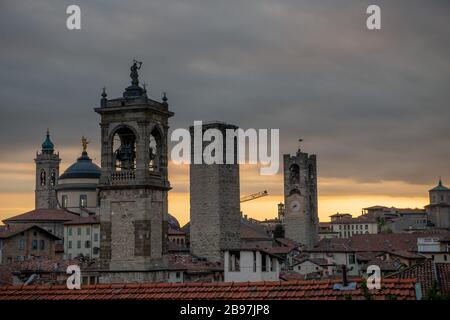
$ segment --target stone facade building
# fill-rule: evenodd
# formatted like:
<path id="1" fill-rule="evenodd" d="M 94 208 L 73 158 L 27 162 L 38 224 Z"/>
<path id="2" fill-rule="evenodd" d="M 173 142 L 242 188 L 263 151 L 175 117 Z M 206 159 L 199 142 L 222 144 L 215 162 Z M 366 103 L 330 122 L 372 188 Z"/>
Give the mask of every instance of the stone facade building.
<path id="1" fill-rule="evenodd" d="M 240 244 L 240 225 L 241 221 L 240 202 L 239 165 L 237 161 L 237 143 L 235 138 L 232 147 L 227 147 L 234 150 L 234 164 L 226 164 L 227 139 L 223 139 L 223 164 L 195 164 L 191 160 L 190 168 L 190 247 L 193 254 L 215 262 L 223 261 L 223 251 L 229 248 L 237 248 Z M 213 122 L 202 125 L 202 136 L 208 129 L 217 130 L 225 138 L 227 129 L 236 130 L 237 126 L 219 122 Z M 199 150 L 195 150 L 193 142 L 191 149 L 191 159 L 193 160 L 196 152 L 203 152 L 209 142 L 204 142 Z M 191 127 L 191 141 L 194 141 L 194 127 Z"/>
<path id="2" fill-rule="evenodd" d="M 64 258 L 69 260 L 77 257 L 81 255 L 85 258 L 90 259 L 95 259 L 100 257 L 100 225 L 98 216 L 87 216 L 85 217 L 79 217 L 64 224 Z"/>
<path id="3" fill-rule="evenodd" d="M 131 68 L 131 85 L 124 90 L 123 97 L 107 100 L 105 90 L 102 95 L 101 106 L 94 109 L 101 116 L 101 175 L 98 187 L 99 191 L 100 205 L 99 211 L 101 228 L 100 255 L 103 267 L 112 272 L 130 272 L 127 276 L 114 276 L 104 281 L 134 281 L 132 271 L 146 270 L 162 268 L 165 238 L 163 222 L 167 209 L 167 193 L 170 189 L 167 172 L 167 152 L 168 118 L 174 115 L 168 109 L 167 98 L 163 97 L 163 102 L 157 102 L 147 97 L 146 89 L 139 86 L 137 70 L 141 68 L 136 60 Z M 149 280 L 142 274 L 140 280 L 144 281 Z"/>
<path id="4" fill-rule="evenodd" d="M 317 171 L 316 156 L 303 152 L 299 149 L 294 157 L 286 153 L 283 158 L 284 164 L 284 183 L 285 215 L 284 222 L 285 228 L 285 237 L 307 246 L 311 246 L 318 242 L 318 227 L 319 221 L 318 217 L 317 194 Z"/>

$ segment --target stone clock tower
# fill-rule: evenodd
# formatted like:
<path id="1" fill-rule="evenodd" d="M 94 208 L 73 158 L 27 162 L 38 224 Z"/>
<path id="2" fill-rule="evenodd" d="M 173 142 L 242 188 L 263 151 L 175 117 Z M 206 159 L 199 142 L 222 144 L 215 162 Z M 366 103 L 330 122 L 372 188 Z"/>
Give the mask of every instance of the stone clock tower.
<path id="1" fill-rule="evenodd" d="M 299 149 L 294 156 L 288 155 L 284 155 L 284 185 L 285 207 L 285 237 L 310 247 L 318 242 L 318 225 L 317 194 L 317 173 L 316 156 L 305 153 Z"/>
<path id="2" fill-rule="evenodd" d="M 108 100 L 104 89 L 100 107 L 94 109 L 101 117 L 101 175 L 98 187 L 99 191 L 101 232 L 100 251 L 100 258 L 103 266 L 111 271 L 139 271 L 163 267 L 164 239 L 164 216 L 167 212 L 167 194 L 170 189 L 167 168 L 167 153 L 168 119 L 174 114 L 168 110 L 167 97 L 163 97 L 162 102 L 155 101 L 147 97 L 146 89 L 139 86 L 138 73 L 142 63 L 134 61 L 131 70 L 131 85 L 125 89 L 122 97 Z"/>

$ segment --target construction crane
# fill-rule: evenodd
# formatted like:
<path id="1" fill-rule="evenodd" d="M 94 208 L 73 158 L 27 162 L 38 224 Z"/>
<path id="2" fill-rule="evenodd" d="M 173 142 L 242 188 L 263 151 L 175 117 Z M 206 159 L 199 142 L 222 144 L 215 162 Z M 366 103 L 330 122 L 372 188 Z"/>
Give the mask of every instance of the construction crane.
<path id="1" fill-rule="evenodd" d="M 262 197 L 267 196 L 269 195 L 267 190 L 265 190 L 260 192 L 248 195 L 240 198 L 240 201 L 241 203 L 249 201 Z"/>

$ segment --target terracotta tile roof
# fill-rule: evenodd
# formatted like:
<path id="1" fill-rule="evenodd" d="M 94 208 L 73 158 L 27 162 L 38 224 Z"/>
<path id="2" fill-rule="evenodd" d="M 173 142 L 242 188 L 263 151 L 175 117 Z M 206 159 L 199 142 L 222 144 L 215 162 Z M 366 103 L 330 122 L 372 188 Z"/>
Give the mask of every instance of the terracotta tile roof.
<path id="1" fill-rule="evenodd" d="M 67 222 L 64 223 L 64 225 L 74 225 L 93 224 L 100 224 L 99 217 L 100 216 L 91 215 L 89 216 L 84 217 L 76 216 L 71 220 Z"/>
<path id="2" fill-rule="evenodd" d="M 311 248 L 307 251 L 316 252 L 368 252 L 418 252 L 417 239 L 423 237 L 437 237 L 445 239 L 450 235 L 450 231 L 444 231 L 436 232 L 428 231 L 426 232 L 407 233 L 397 234 L 359 234 L 347 239 L 322 239 L 317 245 Z"/>
<path id="3" fill-rule="evenodd" d="M 334 265 L 334 263 L 329 263 L 326 259 L 322 258 L 312 258 L 304 257 L 300 259 L 293 259 L 297 261 L 293 264 L 296 265 L 300 264 L 306 261 L 309 261 L 319 266 L 327 266 Z"/>
<path id="4" fill-rule="evenodd" d="M 275 241 L 283 246 L 292 247 L 300 247 L 301 245 L 290 239 L 284 238 L 276 238 Z"/>
<path id="5" fill-rule="evenodd" d="M 424 297 L 431 287 L 436 278 L 434 267 L 432 260 L 428 259 L 425 262 L 408 268 L 387 276 L 386 278 L 396 278 L 398 279 L 413 278 L 417 279 L 417 281 L 421 286 Z"/>
<path id="6" fill-rule="evenodd" d="M 169 264 L 169 268 L 172 270 L 185 270 L 189 272 L 209 272 L 218 271 L 222 272 L 223 268 L 222 264 L 209 262 L 198 258 L 194 256 L 189 253 L 172 253 L 167 255 Z"/>
<path id="7" fill-rule="evenodd" d="M 450 296 L 450 264 L 446 263 L 437 263 L 436 266 L 437 275 L 439 284 L 440 285 L 440 289 L 442 293 L 447 295 Z"/>
<path id="8" fill-rule="evenodd" d="M 58 209 L 36 209 L 31 211 L 9 218 L 2 221 L 6 224 L 10 222 L 28 222 L 28 221 L 32 222 L 43 221 L 69 221 L 77 217 L 77 215 L 68 212 L 64 210 Z"/>
<path id="9" fill-rule="evenodd" d="M 1 228 L 0 231 L 0 239 L 2 238 L 4 239 L 9 238 L 17 234 L 28 230 L 33 228 L 45 233 L 50 237 L 59 240 L 60 238 L 54 235 L 50 232 L 44 229 L 37 225 L 30 223 L 25 223 L 27 224 L 13 225 L 9 225 Z"/>
<path id="10" fill-rule="evenodd" d="M 377 223 L 376 219 L 370 217 L 360 216 L 361 217 L 350 218 L 344 217 L 346 218 L 340 218 L 331 222 L 331 224 L 355 224 L 372 223 Z"/>
<path id="11" fill-rule="evenodd" d="M 254 226 L 251 226 L 247 224 L 241 223 L 240 230 L 241 239 L 249 239 L 268 240 L 272 240 L 269 235 L 265 232 Z"/>
<path id="12" fill-rule="evenodd" d="M 445 295 L 450 295 L 450 264 L 446 263 L 435 263 L 430 259 L 428 259 L 424 262 L 416 265 L 393 274 L 386 277 L 389 278 L 395 278 L 399 279 L 412 278 L 416 278 L 421 286 L 423 295 L 426 296 L 426 295 L 432 287 L 435 282 L 437 283 L 440 288 L 441 293 Z"/>
<path id="13" fill-rule="evenodd" d="M 343 300 L 347 299 L 364 300 L 365 296 L 360 284 L 361 279 L 357 281 L 355 290 L 334 290 L 334 286 L 340 280 L 313 280 L 311 281 L 291 281 L 228 283 L 155 283 L 98 285 L 84 286 L 79 290 L 69 290 L 64 286 L 10 286 L 0 287 L 0 300 Z M 374 300 L 382 300 L 395 296 L 399 300 L 416 300 L 415 279 L 388 279 L 381 282 L 383 287 L 379 290 L 370 290 L 369 293 Z"/>
<path id="14" fill-rule="evenodd" d="M 265 251 L 272 254 L 277 255 L 289 254 L 291 251 L 298 249 L 295 247 L 289 246 L 284 246 L 280 247 L 275 247 L 265 248 L 264 251 Z"/>
<path id="15" fill-rule="evenodd" d="M 379 257 L 378 257 L 371 260 L 366 264 L 369 265 L 377 265 L 380 269 L 381 271 L 386 272 L 394 272 L 399 270 L 401 266 L 400 262 L 396 260 L 383 260 Z"/>

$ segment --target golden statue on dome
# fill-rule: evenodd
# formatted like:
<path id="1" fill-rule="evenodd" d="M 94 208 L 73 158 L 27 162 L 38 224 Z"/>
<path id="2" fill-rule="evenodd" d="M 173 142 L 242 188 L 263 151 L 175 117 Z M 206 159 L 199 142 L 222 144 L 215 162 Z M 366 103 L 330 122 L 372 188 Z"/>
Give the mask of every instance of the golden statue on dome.
<path id="1" fill-rule="evenodd" d="M 89 141 L 88 141 L 86 137 L 82 136 L 81 141 L 81 143 L 83 147 L 83 152 L 86 152 L 88 144 L 91 142 Z"/>

